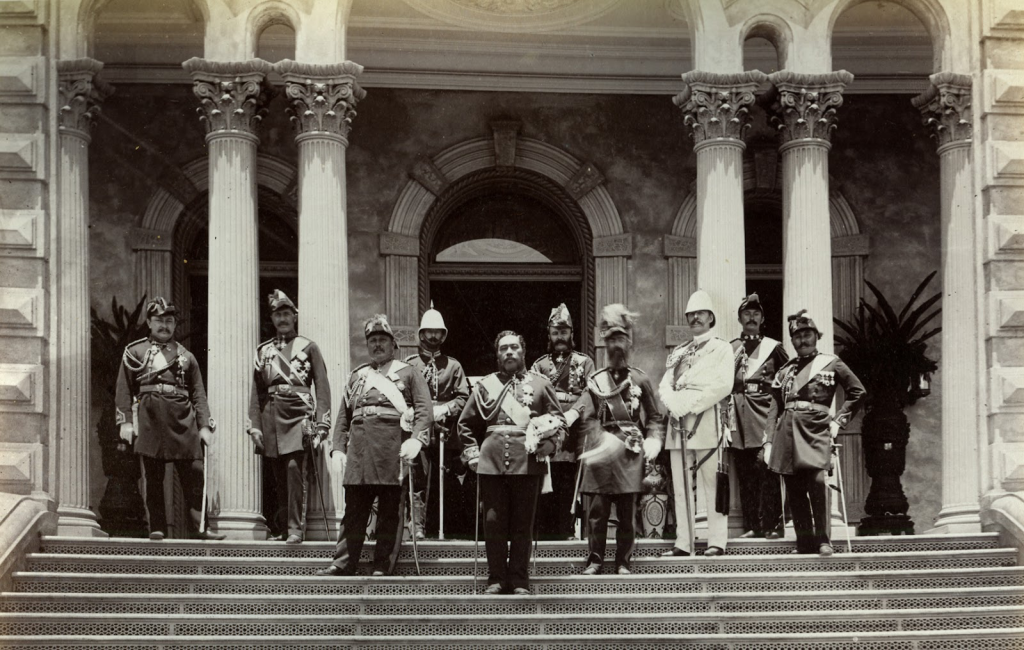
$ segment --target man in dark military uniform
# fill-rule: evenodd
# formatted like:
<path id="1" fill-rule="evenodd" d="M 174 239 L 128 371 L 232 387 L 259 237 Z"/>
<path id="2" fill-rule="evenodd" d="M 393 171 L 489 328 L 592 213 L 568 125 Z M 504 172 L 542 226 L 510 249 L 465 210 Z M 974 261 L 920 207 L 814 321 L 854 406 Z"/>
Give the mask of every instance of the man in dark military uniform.
<path id="1" fill-rule="evenodd" d="M 773 472 L 783 475 L 796 533 L 798 553 L 832 556 L 833 550 L 828 535 L 830 514 L 826 496 L 825 472 L 831 467 L 831 447 L 840 429 L 846 426 L 864 400 L 865 392 L 863 385 L 846 364 L 835 355 L 818 353 L 815 347 L 821 334 L 812 318 L 804 309 L 788 318 L 788 328 L 797 356 L 786 363 L 777 373 L 772 384 L 772 402 L 768 413 L 764 459 Z M 837 386 L 843 387 L 845 400 L 833 418 L 832 413 Z"/>
<path id="2" fill-rule="evenodd" d="M 433 464 L 430 460 L 443 451 L 445 455 L 439 469 L 438 483 L 462 483 L 453 477 L 451 482 L 446 475 L 464 467 L 459 459 L 462 447 L 449 438 L 469 395 L 469 382 L 459 361 L 440 352 L 440 348 L 448 334 L 442 315 L 432 307 L 423 314 L 418 332 L 419 353 L 404 360 L 421 373 L 431 394 L 433 423 L 430 443 L 420 453 L 412 471 L 414 490 L 411 511 L 416 537 L 422 540 L 426 535 L 426 527 L 432 532 L 438 530 L 440 489 L 432 489 Z M 457 504 L 472 509 L 472 496 L 469 502 Z M 457 489 L 456 497 L 463 496 L 462 491 Z"/>
<path id="3" fill-rule="evenodd" d="M 739 479 L 740 497 L 745 531 L 741 538 L 760 537 L 777 540 L 784 534 L 780 482 L 758 459 L 762 449 L 767 413 L 771 403 L 771 383 L 777 371 L 789 359 L 781 343 L 763 335 L 761 331 L 764 321 L 763 307 L 757 294 L 753 293 L 742 300 L 738 310 L 738 318 L 742 328 L 742 335 L 731 342 L 736 358 L 733 398 L 736 429 L 732 437 L 732 453 Z"/>
<path id="4" fill-rule="evenodd" d="M 588 513 L 589 553 L 584 575 L 600 574 L 604 559 L 610 510 L 614 503 L 617 516 L 616 541 L 616 571 L 620 574 L 630 574 L 630 561 L 635 541 L 636 497 L 642 490 L 645 462 L 653 463 L 662 448 L 665 433 L 664 424 L 650 380 L 644 372 L 628 365 L 632 344 L 633 325 L 637 314 L 630 312 L 622 304 L 612 304 L 602 309 L 600 329 L 605 342 L 609 365 L 588 377 L 587 388 L 575 407 L 583 413 L 583 430 L 587 440 L 584 449 L 580 492 L 591 496 Z"/>
<path id="5" fill-rule="evenodd" d="M 276 337 L 259 345 L 256 354 L 249 408 L 249 434 L 257 450 L 271 465 L 277 488 L 277 500 L 287 511 L 287 543 L 293 544 L 303 542 L 303 496 L 308 490 L 306 471 L 306 449 L 314 449 L 329 434 L 331 417 L 331 394 L 325 363 L 316 343 L 297 334 L 297 307 L 281 290 L 275 290 L 268 298 L 272 321 L 277 332 Z"/>
<path id="6" fill-rule="evenodd" d="M 521 336 L 511 331 L 502 331 L 495 341 L 499 371 L 486 376 L 476 385 L 458 422 L 464 460 L 477 473 L 484 516 L 484 534 L 489 573 L 485 594 L 511 593 L 518 595 L 529 595 L 529 562 L 536 505 L 546 467 L 544 460 L 552 455 L 561 443 L 565 422 L 552 385 L 547 378 L 525 371 L 525 345 Z"/>
<path id="7" fill-rule="evenodd" d="M 538 533 L 542 539 L 571 539 L 575 537 L 574 517 L 571 513 L 576 477 L 576 456 L 583 437 L 579 433 L 580 412 L 573 407 L 586 387 L 587 379 L 595 370 L 594 362 L 589 356 L 574 350 L 572 318 L 564 303 L 552 310 L 548 320 L 549 352 L 535 361 L 530 371 L 546 376 L 553 385 L 567 424 L 567 432 L 562 446 L 551 459 L 550 469 L 552 492 L 541 496 L 538 506 Z"/>
<path id="8" fill-rule="evenodd" d="M 432 405 L 426 384 L 420 372 L 406 363 L 393 359 L 397 347 L 392 329 L 384 315 L 378 314 L 364 322 L 364 332 L 371 362 L 355 369 L 350 376 L 334 432 L 331 459 L 338 465 L 336 474 L 342 474 L 345 491 L 345 509 L 333 564 L 316 572 L 320 576 L 343 576 L 355 574 L 374 500 L 378 500 L 373 576 L 393 574 L 402 538 L 404 497 L 408 484 L 408 463 L 414 461 L 428 441 L 432 424 Z"/>
<path id="9" fill-rule="evenodd" d="M 191 535 L 203 539 L 223 539 L 224 535 L 208 531 L 198 532 L 203 508 L 204 459 L 203 447 L 211 444 L 215 425 L 211 416 L 200 371 L 194 355 L 173 339 L 176 323 L 176 308 L 158 296 L 147 305 L 147 322 L 150 332 L 149 337 L 133 342 L 125 349 L 117 380 L 115 396 L 116 418 L 122 440 L 130 445 L 137 436 L 134 450 L 142 459 L 146 480 L 146 503 L 149 514 L 150 539 L 163 540 L 167 530 L 164 495 L 164 479 L 166 463 L 173 462 L 181 481 L 186 503 L 190 511 Z"/>

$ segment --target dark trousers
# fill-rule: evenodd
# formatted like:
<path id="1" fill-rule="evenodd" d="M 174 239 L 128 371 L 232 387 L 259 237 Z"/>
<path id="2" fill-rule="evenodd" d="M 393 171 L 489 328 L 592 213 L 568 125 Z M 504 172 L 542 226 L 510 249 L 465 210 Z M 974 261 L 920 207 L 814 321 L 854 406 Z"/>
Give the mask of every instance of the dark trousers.
<path id="1" fill-rule="evenodd" d="M 276 496 L 279 510 L 285 510 L 287 514 L 287 534 L 303 537 L 304 500 L 305 490 L 306 451 L 297 451 L 274 458 L 266 458 L 270 464 L 274 474 L 277 492 Z"/>
<path id="2" fill-rule="evenodd" d="M 754 531 L 759 537 L 769 532 L 783 533 L 783 516 L 779 476 L 769 470 L 763 461 L 759 460 L 761 448 L 751 449 L 732 449 L 730 453 L 734 459 L 739 481 L 740 501 L 745 531 Z"/>
<path id="3" fill-rule="evenodd" d="M 374 499 L 378 500 L 376 528 L 376 542 L 372 569 L 391 575 L 396 564 L 402 538 L 406 486 L 384 485 L 345 485 L 345 508 L 339 538 L 335 551 L 333 564 L 347 574 L 354 574 L 360 558 Z"/>
<path id="4" fill-rule="evenodd" d="M 462 539 L 473 540 L 474 534 L 476 502 L 476 473 L 467 469 L 460 459 L 458 453 L 448 454 L 450 445 L 446 445 L 445 469 L 441 479 L 445 482 L 444 503 L 444 533 L 446 539 Z M 432 488 L 428 507 L 427 530 L 431 537 L 438 532 L 440 515 L 440 492 L 436 483 Z"/>
<path id="5" fill-rule="evenodd" d="M 589 509 L 587 514 L 589 530 L 588 542 L 589 548 L 588 563 L 603 564 L 607 538 L 607 527 L 612 505 L 615 505 L 617 517 L 616 536 L 616 567 L 623 566 L 629 568 L 631 556 L 635 545 L 636 494 L 589 494 Z"/>
<path id="6" fill-rule="evenodd" d="M 797 550 L 801 553 L 816 553 L 820 544 L 829 543 L 828 530 L 830 515 L 826 495 L 825 470 L 807 469 L 796 471 L 795 475 L 784 475 L 787 497 L 792 514 L 797 541 Z"/>
<path id="7" fill-rule="evenodd" d="M 513 475 L 509 476 L 479 475 L 480 495 L 483 508 L 483 531 L 489 571 L 488 584 L 503 584 L 507 590 L 529 585 L 529 564 L 533 534 L 533 527 L 542 475 Z"/>
<path id="8" fill-rule="evenodd" d="M 572 462 L 551 462 L 551 469 L 552 493 L 542 494 L 539 499 L 537 517 L 537 526 L 540 539 L 553 540 L 563 540 L 575 538 L 575 516 L 570 512 L 576 483 L 576 464 Z"/>
<path id="9" fill-rule="evenodd" d="M 189 533 L 197 533 L 203 506 L 203 459 L 166 460 L 141 456 L 146 479 L 146 504 L 149 514 L 149 531 L 167 533 L 167 526 L 164 495 L 164 477 L 167 463 L 173 463 L 181 482 L 186 505 L 189 510 Z"/>
<path id="10" fill-rule="evenodd" d="M 426 528 L 426 509 L 431 497 L 435 498 L 436 486 L 433 485 L 433 467 L 437 462 L 431 462 L 432 457 L 436 461 L 437 447 L 423 447 L 411 467 L 411 474 L 413 482 L 413 490 L 422 505 L 421 515 L 424 519 L 418 523 Z M 414 504 L 410 504 L 410 509 L 414 508 Z"/>

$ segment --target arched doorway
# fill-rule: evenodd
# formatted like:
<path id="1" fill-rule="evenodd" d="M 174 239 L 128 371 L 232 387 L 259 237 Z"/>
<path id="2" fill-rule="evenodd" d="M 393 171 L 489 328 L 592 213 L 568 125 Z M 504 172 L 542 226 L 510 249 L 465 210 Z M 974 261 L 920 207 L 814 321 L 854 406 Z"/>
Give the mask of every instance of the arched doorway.
<path id="1" fill-rule="evenodd" d="M 525 336 L 528 364 L 547 351 L 546 321 L 551 309 L 564 301 L 576 321 L 575 338 L 578 349 L 591 351 L 591 329 L 578 325 L 592 321 L 592 272 L 585 263 L 590 237 L 583 215 L 533 174 L 511 172 L 497 176 L 471 177 L 451 188 L 450 195 L 439 200 L 423 227 L 421 249 L 427 256 L 420 268 L 425 275 L 424 310 L 431 300 L 445 316 L 449 331 L 448 352 L 460 360 L 470 376 L 483 375 L 495 370 L 493 339 L 498 332 L 509 328 Z"/>

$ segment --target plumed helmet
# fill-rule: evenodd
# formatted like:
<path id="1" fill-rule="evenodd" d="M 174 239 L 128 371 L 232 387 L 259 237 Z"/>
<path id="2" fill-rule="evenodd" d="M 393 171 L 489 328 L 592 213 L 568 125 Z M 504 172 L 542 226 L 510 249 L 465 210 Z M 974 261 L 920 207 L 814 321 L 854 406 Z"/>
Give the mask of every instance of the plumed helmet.
<path id="1" fill-rule="evenodd" d="M 787 317 L 788 325 L 788 331 L 791 336 L 800 331 L 809 329 L 815 331 L 820 338 L 821 332 L 817 327 L 813 319 L 805 308 L 793 315 Z"/>
<path id="2" fill-rule="evenodd" d="M 737 313 L 738 314 L 745 310 L 751 309 L 755 309 L 759 311 L 764 315 L 764 309 L 756 292 L 743 298 L 738 308 Z"/>
<path id="3" fill-rule="evenodd" d="M 626 334 L 632 341 L 632 332 L 636 319 L 640 314 L 628 310 L 625 306 L 619 303 L 607 305 L 601 311 L 599 328 L 602 338 L 608 338 L 613 335 L 619 333 Z"/>
<path id="4" fill-rule="evenodd" d="M 702 311 L 706 311 L 711 312 L 714 316 L 715 312 L 710 295 L 706 291 L 698 289 L 689 298 L 685 311 L 686 314 Z"/>
<path id="5" fill-rule="evenodd" d="M 274 312 L 285 308 L 289 308 L 297 314 L 298 312 L 297 308 L 292 300 L 282 291 L 276 288 L 272 293 L 268 295 L 268 302 L 271 312 Z"/>
<path id="6" fill-rule="evenodd" d="M 367 339 L 374 334 L 382 333 L 390 336 L 393 340 L 395 339 L 393 331 L 387 319 L 386 315 L 382 314 L 375 314 L 364 322 L 364 334 Z"/>
<path id="7" fill-rule="evenodd" d="M 168 302 L 162 297 L 156 297 L 147 304 L 146 313 L 146 317 L 163 316 L 165 315 L 176 316 L 177 312 L 176 308 L 173 304 Z"/>
<path id="8" fill-rule="evenodd" d="M 423 330 L 430 329 L 436 329 L 443 330 L 445 338 L 448 332 L 443 318 L 440 312 L 434 309 L 432 300 L 429 309 L 423 314 L 419 328 L 418 334 L 422 334 Z"/>
<path id="9" fill-rule="evenodd" d="M 572 329 L 573 327 L 571 316 L 569 311 L 565 304 L 561 303 L 558 307 L 552 309 L 547 322 L 548 328 L 567 327 Z"/>

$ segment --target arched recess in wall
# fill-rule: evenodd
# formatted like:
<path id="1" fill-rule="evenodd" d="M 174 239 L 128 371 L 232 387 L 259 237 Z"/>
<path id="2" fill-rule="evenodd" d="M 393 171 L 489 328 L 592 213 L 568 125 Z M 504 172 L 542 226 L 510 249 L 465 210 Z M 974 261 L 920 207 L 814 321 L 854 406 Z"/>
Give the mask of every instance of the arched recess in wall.
<path id="1" fill-rule="evenodd" d="M 869 237 L 860 232 L 859 224 L 849 204 L 834 182 L 830 182 L 829 210 L 832 256 L 833 316 L 844 319 L 853 316 L 862 296 L 864 259 L 869 253 Z M 677 211 L 670 235 L 664 236 L 664 254 L 668 262 L 668 307 L 665 343 L 667 347 L 673 347 L 689 338 L 684 312 L 689 295 L 696 289 L 697 277 L 696 239 L 697 219 L 696 187 L 694 182 L 687 197 Z M 745 200 L 768 200 L 782 202 L 782 171 L 773 152 L 771 156 L 758 157 L 744 160 L 743 181 Z"/>
<path id="2" fill-rule="evenodd" d="M 932 46 L 933 72 L 948 71 L 954 70 L 952 46 L 952 29 L 948 17 L 939 0 L 881 0 L 885 4 L 894 4 L 905 8 L 921 22 L 928 33 Z M 871 0 L 842 0 L 833 7 L 828 21 L 827 44 L 829 51 L 833 51 L 833 42 L 836 23 L 845 12 L 855 6 L 866 3 Z"/>
<path id="3" fill-rule="evenodd" d="M 432 157 L 419 160 L 409 172 L 411 179 L 400 194 L 387 229 L 380 237 L 380 252 L 385 257 L 386 307 L 400 345 L 409 352 L 415 349 L 421 301 L 425 301 L 425 257 L 428 252 L 423 250 L 422 237 L 430 235 L 423 227 L 436 223 L 434 216 L 443 213 L 442 207 L 457 193 L 502 177 L 531 185 L 533 191 L 546 196 L 551 205 L 560 205 L 567 215 L 576 214 L 582 230 L 589 230 L 590 249 L 587 264 L 592 264 L 593 291 L 589 294 L 588 325 L 593 332 L 595 315 L 601 305 L 616 302 L 627 303 L 627 261 L 632 253 L 632 237 L 624 233 L 618 212 L 604 185 L 604 178 L 593 164 L 581 161 L 557 148 L 539 141 L 518 136 L 519 124 L 514 122 L 492 123 L 494 137 L 473 139 L 456 145 Z"/>

